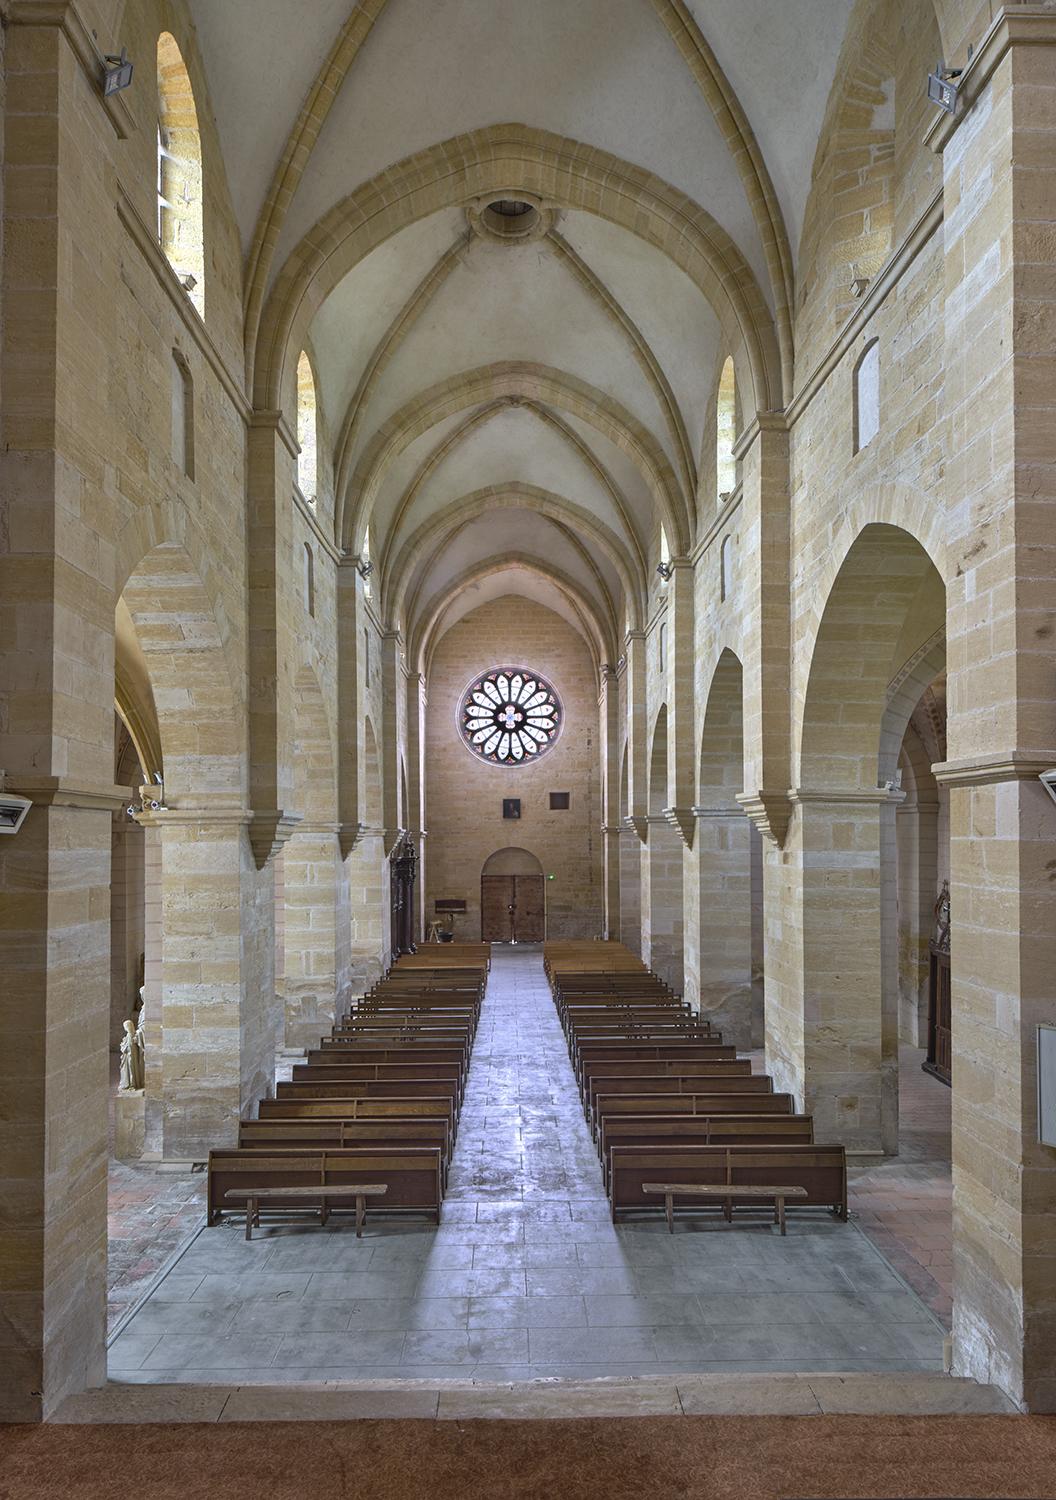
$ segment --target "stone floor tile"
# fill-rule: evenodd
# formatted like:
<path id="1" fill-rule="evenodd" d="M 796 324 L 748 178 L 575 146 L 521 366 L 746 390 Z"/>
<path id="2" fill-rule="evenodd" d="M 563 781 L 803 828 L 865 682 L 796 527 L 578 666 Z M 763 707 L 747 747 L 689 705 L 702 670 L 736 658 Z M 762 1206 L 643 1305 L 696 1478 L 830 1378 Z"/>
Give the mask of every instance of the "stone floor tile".
<path id="1" fill-rule="evenodd" d="M 233 1385 L 412 1378 L 522 1381 L 542 1375 L 561 1378 L 745 1370 L 928 1370 L 942 1357 L 939 1330 L 920 1300 L 905 1285 L 904 1259 L 924 1276 L 928 1257 L 943 1257 L 943 1203 L 929 1211 L 935 1171 L 923 1156 L 885 1178 L 882 1192 L 859 1173 L 858 1198 L 878 1222 L 870 1238 L 822 1214 L 793 1216 L 784 1239 L 766 1222 L 744 1216 L 732 1227 L 708 1215 L 680 1220 L 673 1236 L 655 1216 L 612 1225 L 562 1034 L 535 949 L 496 950 L 472 1063 L 440 1229 L 417 1222 L 375 1222 L 360 1241 L 345 1226 L 277 1225 L 247 1244 L 237 1221 L 202 1232 L 128 1324 L 113 1361 L 144 1361 L 120 1374 L 131 1391 L 147 1380 L 230 1379 Z M 893 1237 L 890 1208 L 919 1196 L 911 1238 L 907 1214 L 901 1243 Z M 893 1246 L 897 1276 L 876 1246 Z M 149 1175 L 135 1189 L 149 1197 Z"/>

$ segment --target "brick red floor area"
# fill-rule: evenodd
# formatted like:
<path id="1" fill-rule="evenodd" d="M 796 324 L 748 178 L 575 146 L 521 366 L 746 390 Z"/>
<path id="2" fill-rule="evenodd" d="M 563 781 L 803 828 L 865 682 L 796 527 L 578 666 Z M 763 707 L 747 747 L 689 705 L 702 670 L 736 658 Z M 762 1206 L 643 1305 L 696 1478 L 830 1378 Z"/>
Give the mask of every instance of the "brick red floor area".
<path id="1" fill-rule="evenodd" d="M 860 1227 L 948 1329 L 951 1323 L 952 1290 L 951 1090 L 921 1069 L 924 1051 L 903 1045 L 900 1049 L 900 1155 L 854 1176 L 850 1194 L 850 1209 L 857 1214 Z"/>

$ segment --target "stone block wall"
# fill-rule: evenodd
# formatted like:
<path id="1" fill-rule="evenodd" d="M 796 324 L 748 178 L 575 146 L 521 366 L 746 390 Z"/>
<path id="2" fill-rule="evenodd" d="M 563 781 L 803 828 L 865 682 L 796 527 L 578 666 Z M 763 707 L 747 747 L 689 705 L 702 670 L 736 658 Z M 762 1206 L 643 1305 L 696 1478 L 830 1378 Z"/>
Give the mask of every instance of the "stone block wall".
<path id="1" fill-rule="evenodd" d="M 426 914 L 431 919 L 436 898 L 466 899 L 466 912 L 455 920 L 455 937 L 476 942 L 480 937 L 480 886 L 482 866 L 491 854 L 506 847 L 523 847 L 539 859 L 546 877 L 546 933 L 549 938 L 592 938 L 600 934 L 603 922 L 599 824 L 598 689 L 596 672 L 583 638 L 557 614 L 526 598 L 508 596 L 472 610 L 443 636 L 434 653 L 427 682 L 426 755 L 427 873 Z M 508 769 L 476 760 L 457 735 L 456 714 L 461 695 L 474 676 L 502 664 L 531 666 L 554 686 L 564 708 L 564 727 L 556 746 L 536 763 Z M 519 797 L 523 813 L 519 821 L 502 819 L 502 800 Z M 549 791 L 568 791 L 569 811 L 550 811 Z"/>

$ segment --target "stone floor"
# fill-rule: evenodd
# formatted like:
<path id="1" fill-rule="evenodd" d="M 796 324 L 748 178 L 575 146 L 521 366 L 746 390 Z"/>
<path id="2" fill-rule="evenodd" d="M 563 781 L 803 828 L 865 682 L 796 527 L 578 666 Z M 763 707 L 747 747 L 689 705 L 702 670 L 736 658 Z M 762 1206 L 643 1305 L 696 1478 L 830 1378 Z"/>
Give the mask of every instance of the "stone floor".
<path id="1" fill-rule="evenodd" d="M 924 1050 L 906 1046 L 900 1047 L 899 1074 L 900 1114 L 899 1156 L 853 1176 L 849 1204 L 862 1230 L 948 1329 L 951 1325 L 953 1258 L 952 1234 L 951 1089 L 921 1069 Z"/>
<path id="2" fill-rule="evenodd" d="M 239 1224 L 222 1225 L 199 1234 L 110 1346 L 110 1379 L 125 1382 L 259 1383 L 464 1378 L 483 1381 L 711 1372 L 941 1371 L 943 1332 L 938 1321 L 859 1230 L 822 1216 L 797 1216 L 784 1241 L 763 1221 L 727 1227 L 703 1220 L 681 1223 L 672 1237 L 656 1222 L 613 1227 L 538 949 L 495 950 L 440 1229 L 375 1221 L 360 1242 L 346 1228 L 276 1227 L 247 1244 Z"/>
<path id="3" fill-rule="evenodd" d="M 112 1091 L 110 1115 L 110 1153 L 108 1179 L 107 1327 L 112 1330 L 126 1313 L 147 1292 L 152 1281 L 204 1220 L 205 1182 L 204 1174 L 163 1168 L 154 1163 L 116 1160 L 113 1154 L 114 1112 Z M 118 1079 L 117 1056 L 112 1058 L 112 1090 L 116 1089 Z"/>

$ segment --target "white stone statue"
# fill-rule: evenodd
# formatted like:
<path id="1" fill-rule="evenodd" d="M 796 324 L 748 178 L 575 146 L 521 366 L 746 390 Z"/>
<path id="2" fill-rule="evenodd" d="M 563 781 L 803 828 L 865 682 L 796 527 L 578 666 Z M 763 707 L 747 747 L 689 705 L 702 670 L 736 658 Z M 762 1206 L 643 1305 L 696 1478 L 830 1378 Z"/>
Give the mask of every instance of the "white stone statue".
<path id="1" fill-rule="evenodd" d="M 127 1019 L 123 1022 L 124 1033 L 120 1046 L 120 1078 L 119 1087 L 121 1091 L 128 1091 L 134 1087 L 133 1078 L 134 1055 L 136 1050 L 135 1043 L 135 1027 L 132 1021 Z"/>
<path id="2" fill-rule="evenodd" d="M 139 1014 L 139 1024 L 130 1019 L 126 1019 L 123 1024 L 124 1032 L 120 1048 L 120 1090 L 125 1091 L 143 1089 L 145 1080 L 143 1026 L 143 1012 L 141 1007 Z"/>

